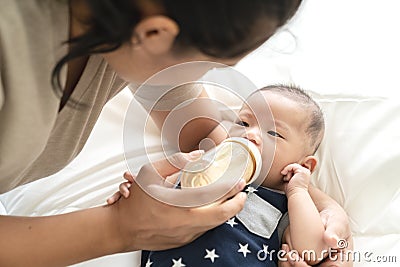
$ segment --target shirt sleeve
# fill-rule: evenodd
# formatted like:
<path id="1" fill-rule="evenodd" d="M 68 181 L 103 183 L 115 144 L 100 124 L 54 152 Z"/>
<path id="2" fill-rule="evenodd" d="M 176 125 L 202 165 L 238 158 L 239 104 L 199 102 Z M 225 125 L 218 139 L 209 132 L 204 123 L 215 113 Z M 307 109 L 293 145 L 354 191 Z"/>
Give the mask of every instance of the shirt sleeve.
<path id="1" fill-rule="evenodd" d="M 1 75 L 0 76 L 0 113 L 1 111 L 5 101 L 4 99 L 5 97 L 4 96 L 3 83 Z"/>
<path id="2" fill-rule="evenodd" d="M 5 101 L 4 87 L 3 89 L 4 84 L 3 77 L 2 73 L 3 73 L 2 53 L 0 51 L 0 113 L 2 109 Z M 2 50 L 1 48 L 0 50 Z"/>

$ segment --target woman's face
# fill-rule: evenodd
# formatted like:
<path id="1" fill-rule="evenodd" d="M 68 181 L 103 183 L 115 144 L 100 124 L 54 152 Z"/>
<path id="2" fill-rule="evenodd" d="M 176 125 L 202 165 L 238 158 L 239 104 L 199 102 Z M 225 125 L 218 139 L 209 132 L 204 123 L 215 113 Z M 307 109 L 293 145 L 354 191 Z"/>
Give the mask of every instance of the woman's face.
<path id="1" fill-rule="evenodd" d="M 193 61 L 208 61 L 222 63 L 226 65 L 234 65 L 239 61 L 241 57 L 230 59 L 220 59 L 208 56 L 200 52 L 193 49 L 182 54 L 178 52 L 173 52 L 170 50 L 160 53 L 154 53 L 143 47 L 139 47 L 130 44 L 126 44 L 116 50 L 102 55 L 121 78 L 131 83 L 137 84 L 141 84 L 153 75 L 164 69 L 177 64 Z M 203 74 L 196 73 L 196 76 L 191 79 L 196 80 L 202 76 L 207 70 L 204 70 Z"/>
<path id="2" fill-rule="evenodd" d="M 175 40 L 179 33 L 179 27 L 176 22 L 168 17 L 160 15 L 149 15 L 137 24 L 133 30 L 134 33 L 130 41 L 114 51 L 102 55 L 121 78 L 131 83 L 141 84 L 153 75 L 164 69 L 177 64 L 193 61 L 209 61 L 232 65 L 236 64 L 244 55 L 236 58 L 220 60 L 220 59 L 208 56 L 193 48 L 184 48 L 184 52 L 176 48 Z M 198 77 L 193 77 L 193 80 L 199 79 L 202 75 Z"/>

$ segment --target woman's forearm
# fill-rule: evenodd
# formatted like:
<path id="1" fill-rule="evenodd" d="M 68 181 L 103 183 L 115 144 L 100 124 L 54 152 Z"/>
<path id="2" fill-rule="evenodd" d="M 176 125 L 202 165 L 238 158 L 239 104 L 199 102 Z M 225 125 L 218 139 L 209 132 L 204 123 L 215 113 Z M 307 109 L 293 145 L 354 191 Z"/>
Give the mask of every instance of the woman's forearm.
<path id="1" fill-rule="evenodd" d="M 130 189 L 130 198 L 122 198 L 112 205 L 94 208 L 61 215 L 42 217 L 28 217 L 0 216 L 0 266 L 64 266 L 101 256 L 115 253 L 133 251 L 141 249 L 152 250 L 161 250 L 181 246 L 190 242 L 206 231 L 219 225 L 235 215 L 243 208 L 246 198 L 246 194 L 240 191 L 244 190 L 245 183 L 242 179 L 234 188 L 230 183 L 218 185 L 217 190 L 229 192 L 213 205 L 199 208 L 182 207 L 172 206 L 158 200 L 153 196 L 167 196 L 183 199 L 188 198 L 188 193 L 159 185 L 159 175 L 166 177 L 178 171 L 177 166 L 184 166 L 189 159 L 187 155 L 178 153 L 166 159 L 143 165 Z M 136 181 L 148 181 L 147 194 Z M 200 191 L 196 196 L 203 197 L 205 193 Z"/>
<path id="2" fill-rule="evenodd" d="M 309 188 L 309 190 L 308 191 L 313 201 L 319 212 L 332 205 L 337 206 L 335 207 L 340 206 L 338 203 L 325 193 L 320 190 L 314 186 L 313 187 L 310 183 Z"/>
<path id="3" fill-rule="evenodd" d="M 200 141 L 209 136 L 210 133 L 218 126 L 221 119 L 221 115 L 213 100 L 209 99 L 205 90 L 204 89 L 197 98 L 194 98 L 190 104 L 184 105 L 172 113 L 165 111 L 153 111 L 150 113 L 153 120 L 157 126 L 162 132 L 163 137 L 167 139 L 170 145 L 175 145 L 180 151 L 189 152 L 198 148 Z"/>
<path id="4" fill-rule="evenodd" d="M 116 232 L 112 214 L 110 207 L 98 207 L 81 211 L 60 215 L 40 217 L 30 217 L 0 216 L 0 266 L 64 266 L 101 256 L 118 252 L 121 248 Z"/>

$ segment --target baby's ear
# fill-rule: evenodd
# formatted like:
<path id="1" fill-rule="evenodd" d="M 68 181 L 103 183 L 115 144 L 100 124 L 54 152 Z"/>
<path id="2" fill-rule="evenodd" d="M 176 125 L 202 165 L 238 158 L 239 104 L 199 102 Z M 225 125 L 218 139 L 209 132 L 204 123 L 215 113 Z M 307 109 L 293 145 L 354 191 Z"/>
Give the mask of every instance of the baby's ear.
<path id="1" fill-rule="evenodd" d="M 317 165 L 318 161 L 316 157 L 314 156 L 307 156 L 304 160 L 302 166 L 310 170 L 310 171 L 312 174 L 315 169 Z"/>

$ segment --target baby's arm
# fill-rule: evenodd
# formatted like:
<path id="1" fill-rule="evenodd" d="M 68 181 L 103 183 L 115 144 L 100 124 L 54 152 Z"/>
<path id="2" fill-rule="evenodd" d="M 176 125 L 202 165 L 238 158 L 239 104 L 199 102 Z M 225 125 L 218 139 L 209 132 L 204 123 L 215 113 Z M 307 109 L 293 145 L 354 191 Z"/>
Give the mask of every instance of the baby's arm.
<path id="1" fill-rule="evenodd" d="M 285 242 L 287 243 L 302 256 L 305 256 L 304 259 L 308 264 L 312 265 L 317 263 L 323 259 L 327 255 L 328 247 L 324 240 L 324 233 L 325 229 L 320 217 L 319 213 L 312 200 L 308 192 L 308 187 L 310 180 L 311 173 L 308 169 L 298 164 L 290 164 L 282 170 L 282 175 L 284 175 L 284 181 L 288 183 L 285 186 L 285 192 L 288 199 L 288 209 L 290 225 L 285 232 Z"/>

